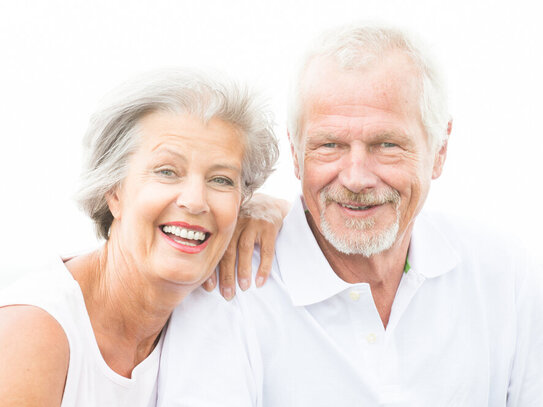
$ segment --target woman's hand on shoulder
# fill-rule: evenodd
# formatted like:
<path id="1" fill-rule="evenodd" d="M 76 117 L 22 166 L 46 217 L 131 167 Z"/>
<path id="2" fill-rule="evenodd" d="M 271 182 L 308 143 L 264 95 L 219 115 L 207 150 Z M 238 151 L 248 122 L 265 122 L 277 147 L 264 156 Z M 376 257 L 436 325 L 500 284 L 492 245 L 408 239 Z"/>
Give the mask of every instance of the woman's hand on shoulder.
<path id="1" fill-rule="evenodd" d="M 257 287 L 262 286 L 266 281 L 271 271 L 275 248 L 275 241 L 290 207 L 290 203 L 282 199 L 276 198 L 263 194 L 255 194 L 248 202 L 243 205 L 234 234 L 226 251 L 219 264 L 219 284 L 221 293 L 228 301 L 235 296 L 236 269 L 236 257 L 237 259 L 237 281 L 240 288 L 244 291 L 250 287 L 252 276 L 252 257 L 255 244 L 260 245 L 260 262 L 255 281 Z M 217 283 L 217 276 L 214 272 L 211 277 L 204 283 L 204 288 L 209 291 L 213 290 Z"/>
<path id="2" fill-rule="evenodd" d="M 43 310 L 37 307 L 24 305 L 14 305 L 0 308 L 0 407 L 22 406 L 27 407 L 60 406 L 64 390 L 69 361 L 69 344 L 63 329 L 53 317 Z"/>

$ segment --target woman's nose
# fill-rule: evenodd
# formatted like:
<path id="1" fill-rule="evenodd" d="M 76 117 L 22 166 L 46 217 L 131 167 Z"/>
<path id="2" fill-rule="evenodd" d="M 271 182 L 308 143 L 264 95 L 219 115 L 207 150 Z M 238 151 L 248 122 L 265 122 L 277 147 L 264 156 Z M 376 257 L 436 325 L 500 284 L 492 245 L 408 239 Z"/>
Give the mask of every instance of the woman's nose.
<path id="1" fill-rule="evenodd" d="M 192 214 L 199 214 L 209 212 L 209 207 L 207 199 L 207 190 L 205 181 L 195 177 L 188 177 L 181 185 L 180 191 L 176 201 L 177 206 L 186 210 Z"/>

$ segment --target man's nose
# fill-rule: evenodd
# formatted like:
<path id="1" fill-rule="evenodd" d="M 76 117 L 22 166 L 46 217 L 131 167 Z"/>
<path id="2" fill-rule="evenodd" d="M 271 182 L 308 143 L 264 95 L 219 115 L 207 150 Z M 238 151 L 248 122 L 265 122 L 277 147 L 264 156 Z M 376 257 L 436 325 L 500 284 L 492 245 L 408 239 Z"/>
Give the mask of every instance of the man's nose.
<path id="1" fill-rule="evenodd" d="M 202 180 L 197 177 L 188 177 L 181 183 L 181 187 L 176 202 L 177 206 L 186 210 L 191 214 L 195 215 L 205 213 L 209 211 L 209 207 L 207 197 L 207 189 L 205 180 Z"/>
<path id="2" fill-rule="evenodd" d="M 371 160 L 370 156 L 364 145 L 360 145 L 356 144 L 351 146 L 348 153 L 343 158 L 342 166 L 338 178 L 341 184 L 352 192 L 357 193 L 366 189 L 375 188 L 378 182 L 378 178 L 373 171 Z"/>

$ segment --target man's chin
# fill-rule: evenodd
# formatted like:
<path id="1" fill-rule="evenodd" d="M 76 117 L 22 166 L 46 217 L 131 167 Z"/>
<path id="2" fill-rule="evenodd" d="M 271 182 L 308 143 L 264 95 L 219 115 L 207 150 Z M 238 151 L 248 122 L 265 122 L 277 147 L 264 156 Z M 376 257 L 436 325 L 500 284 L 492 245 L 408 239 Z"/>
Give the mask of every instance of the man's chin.
<path id="1" fill-rule="evenodd" d="M 381 253 L 391 248 L 395 242 L 397 238 L 399 227 L 399 222 L 397 221 L 383 229 L 377 229 L 373 220 L 373 225 L 358 225 L 361 222 L 356 222 L 359 228 L 336 228 L 332 229 L 324 217 L 321 225 L 321 229 L 324 237 L 336 250 L 344 254 L 356 254 L 368 257 Z"/>

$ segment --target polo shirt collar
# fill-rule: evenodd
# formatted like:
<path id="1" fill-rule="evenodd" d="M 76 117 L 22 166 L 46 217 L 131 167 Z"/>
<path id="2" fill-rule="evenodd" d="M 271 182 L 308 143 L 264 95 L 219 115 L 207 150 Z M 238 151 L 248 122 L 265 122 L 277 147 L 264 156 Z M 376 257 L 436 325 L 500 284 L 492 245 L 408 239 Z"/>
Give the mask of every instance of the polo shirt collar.
<path id="1" fill-rule="evenodd" d="M 341 280 L 332 269 L 320 248 L 306 220 L 302 198 L 295 201 L 291 210 L 285 219 L 276 246 L 276 256 L 281 276 L 295 306 L 304 306 L 323 301 L 353 285 Z"/>
<path id="2" fill-rule="evenodd" d="M 302 198 L 295 201 L 291 210 L 285 219 L 281 232 L 276 244 L 276 257 L 280 275 L 295 306 L 305 306 L 323 301 L 351 287 L 362 286 L 367 286 L 367 283 L 350 284 L 339 278 L 330 266 L 319 246 L 306 220 Z M 419 215 L 415 223 L 408 257 L 411 268 L 408 273 L 417 273 L 426 278 L 436 277 L 452 269 L 459 261 L 459 257 L 445 236 L 424 216 Z"/>
<path id="3" fill-rule="evenodd" d="M 455 268 L 460 262 L 461 257 L 454 248 L 447 236 L 445 236 L 434 222 L 429 214 L 423 212 L 417 216 L 411 238 L 408 259 L 412 270 L 426 278 L 433 278 L 442 275 Z"/>

